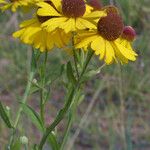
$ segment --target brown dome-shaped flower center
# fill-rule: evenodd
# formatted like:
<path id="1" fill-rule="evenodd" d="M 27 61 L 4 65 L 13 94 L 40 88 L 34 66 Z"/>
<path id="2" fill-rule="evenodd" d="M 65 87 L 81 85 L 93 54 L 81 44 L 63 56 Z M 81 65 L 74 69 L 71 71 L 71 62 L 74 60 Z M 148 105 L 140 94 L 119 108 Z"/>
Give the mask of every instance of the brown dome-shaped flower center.
<path id="1" fill-rule="evenodd" d="M 84 0 L 62 0 L 62 11 L 65 16 L 70 17 L 76 18 L 79 17 L 83 16 L 86 10 L 86 8 Z"/>
<path id="2" fill-rule="evenodd" d="M 122 37 L 122 38 L 127 39 L 127 40 L 132 42 L 135 38 L 136 37 L 136 33 L 134 29 L 130 26 L 125 26 L 123 30 Z"/>
<path id="3" fill-rule="evenodd" d="M 110 13 L 105 17 L 100 18 L 100 20 L 98 22 L 98 27 L 97 25 L 98 32 L 102 37 L 109 41 L 111 41 L 115 40 L 122 34 L 124 25 L 123 24 L 122 18 L 116 13 Z"/>

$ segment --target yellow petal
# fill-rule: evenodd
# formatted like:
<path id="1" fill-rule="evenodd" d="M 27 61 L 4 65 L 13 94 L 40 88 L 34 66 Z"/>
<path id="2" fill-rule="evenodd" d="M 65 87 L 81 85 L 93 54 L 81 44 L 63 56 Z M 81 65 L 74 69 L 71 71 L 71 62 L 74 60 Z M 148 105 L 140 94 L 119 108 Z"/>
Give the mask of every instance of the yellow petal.
<path id="1" fill-rule="evenodd" d="M 42 27 L 45 27 L 48 32 L 50 32 L 61 26 L 61 24 L 62 24 L 68 19 L 64 17 L 59 17 L 61 18 L 54 18 L 50 19 L 42 24 Z"/>
<path id="2" fill-rule="evenodd" d="M 107 13 L 104 11 L 94 11 L 84 16 L 84 18 L 98 18 L 107 16 Z"/>
<path id="3" fill-rule="evenodd" d="M 61 0 L 51 0 L 51 1 L 54 5 L 58 11 L 61 11 Z"/>
<path id="4" fill-rule="evenodd" d="M 105 61 L 107 64 L 111 64 L 114 60 L 115 59 L 115 55 L 114 50 L 109 41 L 105 40 L 106 46 L 105 57 Z"/>
<path id="5" fill-rule="evenodd" d="M 118 51 L 120 51 L 121 54 L 125 57 L 130 60 L 135 61 L 136 59 L 135 55 L 132 54 L 134 53 L 130 52 L 132 51 L 128 49 L 121 44 L 117 42 L 114 42 Z"/>
<path id="6" fill-rule="evenodd" d="M 74 46 L 77 48 L 83 48 L 87 46 L 94 40 L 97 38 L 97 35 L 92 35 L 94 36 L 90 36 L 83 39 L 77 44 Z"/>
<path id="7" fill-rule="evenodd" d="M 105 44 L 105 40 L 101 37 L 100 36 L 96 38 L 91 44 L 91 47 L 94 51 L 95 49 L 95 54 L 98 55 L 100 55 L 100 60 L 102 60 L 104 58 L 105 54 L 105 49 L 106 45 Z"/>
<path id="8" fill-rule="evenodd" d="M 47 3 L 43 2 L 39 2 L 41 3 L 38 3 L 39 8 L 40 7 L 37 12 L 38 15 L 41 16 L 60 16 L 62 15 L 58 13 L 52 6 Z"/>
<path id="9" fill-rule="evenodd" d="M 76 28 L 79 29 L 83 29 L 83 25 L 85 30 L 86 29 L 88 29 L 86 28 L 91 29 L 96 29 L 97 28 L 96 24 L 94 24 L 89 21 L 85 19 L 79 18 L 78 19 L 77 17 L 76 22 L 80 22 L 81 23 L 76 23 Z M 81 27 L 81 25 L 82 25 L 82 26 Z"/>
<path id="10" fill-rule="evenodd" d="M 64 29 L 64 30 L 66 33 L 71 32 L 76 30 L 75 23 L 75 19 L 73 18 L 72 18 L 68 19 L 69 20 L 62 22 L 59 27 L 59 28 Z"/>

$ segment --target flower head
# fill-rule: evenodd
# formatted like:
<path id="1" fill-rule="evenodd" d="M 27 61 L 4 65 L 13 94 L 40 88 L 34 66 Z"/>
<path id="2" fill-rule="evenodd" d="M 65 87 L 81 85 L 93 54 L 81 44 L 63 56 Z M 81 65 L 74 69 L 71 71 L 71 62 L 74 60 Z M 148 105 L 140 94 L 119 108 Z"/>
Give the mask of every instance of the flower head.
<path id="1" fill-rule="evenodd" d="M 62 29 L 58 29 L 54 30 L 53 31 L 48 33 L 46 30 L 41 27 L 41 24 L 49 18 L 43 17 L 44 18 L 40 17 L 37 16 L 20 24 L 21 29 L 13 34 L 13 37 L 18 38 L 24 43 L 26 44 L 33 45 L 35 48 L 40 49 L 41 52 L 45 51 L 49 51 L 50 50 L 54 47 L 57 46 L 59 48 L 65 47 L 68 43 L 70 39 L 70 34 L 66 34 Z"/>
<path id="2" fill-rule="evenodd" d="M 44 0 L 7 0 L 9 1 L 5 0 L 0 0 L 0 5 L 2 5 L 0 8 L 3 12 L 4 11 L 8 9 L 11 9 L 14 13 L 18 8 L 19 7 L 29 7 L 33 5 L 35 6 L 35 2 L 36 3 Z"/>
<path id="3" fill-rule="evenodd" d="M 99 17 L 106 16 L 106 15 L 105 11 L 100 11 L 92 12 L 90 11 L 91 7 L 87 5 L 86 5 L 84 0 L 51 0 L 51 1 L 53 5 L 50 4 L 45 1 L 46 2 L 41 2 L 37 4 L 39 7 L 38 11 L 37 12 L 38 16 L 47 16 L 51 18 L 42 24 L 42 28 L 43 26 L 49 33 L 57 28 L 60 28 L 64 30 L 66 33 L 78 30 L 89 29 L 97 28 L 96 27 L 93 20 L 92 22 L 93 17 L 95 19 Z"/>
<path id="4" fill-rule="evenodd" d="M 124 25 L 123 24 L 122 18 L 116 13 L 110 13 L 105 17 L 101 17 L 103 18 L 99 19 L 97 26 L 98 32 L 103 38 L 109 41 L 112 41 L 117 39 L 122 33 Z"/>
<path id="5" fill-rule="evenodd" d="M 117 9 L 112 9 L 111 7 L 111 11 L 107 10 L 107 16 L 100 18 L 97 25 L 97 30 L 95 30 L 95 29 L 89 32 L 80 33 L 75 37 L 77 38 L 76 41 L 77 41 L 76 48 L 82 48 L 86 49 L 89 46 L 94 50 L 96 55 L 100 55 L 100 60 L 103 59 L 107 63 L 105 64 L 110 64 L 114 62 L 118 62 L 118 60 L 122 63 L 128 63 L 128 60 L 135 61 L 136 59 L 137 54 L 132 49 L 130 41 L 128 41 L 126 37 L 125 39 L 124 36 L 125 32 L 123 22 L 119 14 L 118 15 L 118 11 L 113 11 Z"/>

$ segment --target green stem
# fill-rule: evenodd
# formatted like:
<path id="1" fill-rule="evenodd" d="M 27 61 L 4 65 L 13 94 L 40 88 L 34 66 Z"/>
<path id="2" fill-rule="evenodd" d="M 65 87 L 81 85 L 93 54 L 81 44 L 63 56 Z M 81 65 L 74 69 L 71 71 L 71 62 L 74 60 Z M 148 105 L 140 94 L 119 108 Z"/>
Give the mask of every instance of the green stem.
<path id="1" fill-rule="evenodd" d="M 63 150 L 67 141 L 70 130 L 72 126 L 74 118 L 73 120 L 73 116 L 74 117 L 71 113 L 70 116 L 72 117 L 69 117 L 69 118 L 66 130 L 64 136 L 60 149 L 61 150 Z"/>
<path id="2" fill-rule="evenodd" d="M 76 85 L 74 86 L 72 86 L 72 88 L 68 98 L 65 105 L 59 112 L 52 124 L 46 129 L 46 131 L 43 136 L 41 141 L 40 142 L 39 146 L 39 150 L 42 150 L 45 143 L 49 135 L 61 121 L 64 117 L 68 111 L 72 103 L 74 95 L 75 95 L 76 91 L 80 86 L 81 82 L 80 84 L 80 80 L 82 79 L 82 75 L 83 76 L 90 61 L 91 57 L 92 57 L 94 52 L 88 51 L 87 57 L 82 71 L 78 81 Z"/>
<path id="3" fill-rule="evenodd" d="M 40 104 L 40 110 L 41 118 L 44 125 L 45 123 L 44 115 L 45 107 L 44 92 L 45 87 L 44 89 L 46 78 L 46 67 L 47 61 L 48 53 L 46 50 L 45 55 L 45 57 L 43 65 L 43 70 L 41 71 L 43 71 L 41 76 L 42 80 L 41 78 L 42 82 L 42 88 L 40 92 L 41 97 Z"/>
<path id="4" fill-rule="evenodd" d="M 33 77 L 34 79 L 35 65 L 35 55 L 33 50 L 32 54 L 31 63 L 31 69 L 30 67 L 31 71 L 30 70 L 28 80 L 24 95 L 23 96 L 22 101 L 20 101 L 24 104 L 26 104 L 28 96 L 29 96 L 32 83 Z M 19 110 L 18 110 L 16 119 L 14 125 L 14 126 L 11 137 L 10 136 L 9 146 L 8 144 L 8 149 L 10 149 L 14 139 L 14 135 L 16 131 L 17 127 L 18 124 L 21 116 L 21 114 L 23 110 L 22 106 L 20 106 Z"/>
<path id="5" fill-rule="evenodd" d="M 34 75 L 34 72 L 30 72 L 29 78 L 26 88 L 22 101 L 23 104 L 25 104 L 27 100 L 28 95 L 29 96 L 31 85 L 33 83 L 31 83 L 33 79 Z M 9 144 L 10 142 L 9 146 L 10 148 L 12 144 L 14 139 L 14 134 L 15 134 L 18 123 L 21 116 L 22 110 L 23 110 L 22 106 L 21 106 L 18 111 L 17 114 L 16 120 L 15 120 L 13 132 L 11 136 L 10 140 Z"/>
<path id="6" fill-rule="evenodd" d="M 82 92 L 78 91 L 80 93 L 77 94 L 76 95 L 78 96 L 75 96 L 74 101 L 73 99 L 74 103 L 72 105 L 68 118 L 68 120 L 67 127 L 65 131 L 63 140 L 61 145 L 60 150 L 63 150 L 67 141 L 69 133 L 73 123 L 75 117 L 74 113 L 75 115 L 76 109 L 78 105 L 77 102 L 78 104 L 78 97 L 79 99 L 78 94 L 79 96 L 81 93 Z"/>
<path id="7" fill-rule="evenodd" d="M 77 79 L 79 79 L 79 73 L 77 63 L 77 58 L 76 53 L 74 47 L 73 49 L 73 54 L 75 66 L 76 73 L 77 75 Z"/>

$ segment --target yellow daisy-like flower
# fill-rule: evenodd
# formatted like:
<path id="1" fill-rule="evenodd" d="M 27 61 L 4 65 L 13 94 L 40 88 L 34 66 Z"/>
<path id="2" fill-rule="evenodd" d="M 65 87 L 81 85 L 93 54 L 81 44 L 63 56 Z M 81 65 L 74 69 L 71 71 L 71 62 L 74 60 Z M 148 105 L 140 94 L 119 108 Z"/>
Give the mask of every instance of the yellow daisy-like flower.
<path id="1" fill-rule="evenodd" d="M 106 12 L 104 11 L 96 11 L 92 12 L 90 11 L 91 7 L 87 5 L 86 5 L 84 0 L 53 0 L 49 1 L 41 2 L 37 4 L 40 8 L 38 9 L 37 14 L 40 16 L 49 16 L 50 18 L 50 19 L 43 23 L 42 26 L 43 28 L 44 26 L 49 33 L 57 28 L 60 28 L 64 30 L 67 33 L 71 31 L 76 31 L 77 29 L 81 30 L 86 29 L 91 29 L 96 28 L 93 20 L 91 19 L 95 18 L 94 19 L 99 17 L 106 16 Z"/>
<path id="2" fill-rule="evenodd" d="M 83 33 L 79 33 L 77 36 L 75 41 L 77 42 L 76 47 L 77 48 L 83 48 L 86 50 L 89 45 L 93 51 L 94 51 L 96 55 L 100 55 L 100 60 L 105 59 L 103 60 L 107 63 L 105 64 L 110 64 L 114 62 L 118 62 L 118 60 L 122 63 L 128 63 L 128 60 L 133 61 L 137 60 L 136 59 L 137 54 L 134 52 L 131 46 L 131 42 L 135 37 L 135 35 L 131 29 L 127 29 L 127 27 L 124 28 L 123 22 L 121 18 L 117 12 L 111 9 L 112 10 L 108 11 L 108 15 L 105 17 L 100 18 L 97 25 L 97 30 L 89 31 Z"/>
<path id="3" fill-rule="evenodd" d="M 35 1 L 33 0 L 7 0 L 9 1 L 5 0 L 0 0 L 0 5 L 2 5 L 0 8 L 3 12 L 4 11 L 10 8 L 11 8 L 11 9 L 14 13 L 17 9 L 17 8 L 22 6 L 25 7 L 30 5 L 32 1 Z"/>
<path id="4" fill-rule="evenodd" d="M 35 18 L 25 21 L 24 22 L 20 24 L 21 29 L 13 34 L 13 37 L 18 38 L 24 43 L 26 44 L 33 45 L 35 48 L 40 49 L 41 52 L 48 50 L 48 51 L 52 49 L 55 46 L 59 48 L 65 47 L 68 43 L 70 39 L 70 34 L 66 34 L 62 29 L 57 29 L 51 32 L 47 32 L 46 30 L 41 27 L 41 23 L 45 21 L 48 18 L 42 17 L 35 17 Z"/>

